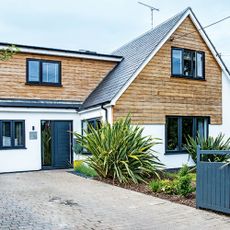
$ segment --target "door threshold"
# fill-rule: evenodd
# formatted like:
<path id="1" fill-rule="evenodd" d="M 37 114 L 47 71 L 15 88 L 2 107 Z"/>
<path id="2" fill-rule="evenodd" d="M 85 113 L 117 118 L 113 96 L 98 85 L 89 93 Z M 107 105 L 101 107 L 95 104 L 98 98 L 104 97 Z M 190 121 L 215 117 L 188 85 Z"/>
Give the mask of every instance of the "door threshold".
<path id="1" fill-rule="evenodd" d="M 44 166 L 44 168 L 43 166 L 41 170 L 51 170 L 64 169 L 72 169 L 72 167 L 56 167 L 48 166 Z"/>

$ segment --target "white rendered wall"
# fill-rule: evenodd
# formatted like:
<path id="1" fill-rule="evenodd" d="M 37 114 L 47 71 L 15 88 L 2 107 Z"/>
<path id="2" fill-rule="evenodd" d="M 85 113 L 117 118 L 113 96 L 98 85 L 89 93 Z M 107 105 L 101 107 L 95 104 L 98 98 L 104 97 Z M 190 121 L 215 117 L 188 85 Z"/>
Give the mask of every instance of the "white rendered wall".
<path id="1" fill-rule="evenodd" d="M 75 110 L 66 110 L 44 109 L 34 109 L 4 108 L 0 108 L 0 119 L 14 120 L 25 120 L 25 141 L 26 149 L 0 150 L 0 172 L 11 172 L 20 171 L 37 170 L 41 169 L 41 120 L 73 120 L 73 130 L 80 132 L 81 129 L 79 120 L 79 116 Z M 34 126 L 37 132 L 38 136 L 36 140 L 29 140 L 29 132 L 32 131 L 32 126 Z"/>
<path id="2" fill-rule="evenodd" d="M 154 150 L 158 152 L 159 159 L 160 159 L 162 163 L 164 163 L 166 168 L 178 168 L 182 166 L 184 164 L 188 164 L 189 166 L 193 166 L 194 164 L 191 158 L 189 158 L 188 154 L 177 154 L 165 155 L 165 125 L 141 125 L 141 127 L 144 127 L 143 135 L 150 136 L 157 138 L 160 138 L 162 143 L 154 147 Z M 97 108 L 93 108 L 93 109 L 80 112 L 80 120 L 88 119 L 92 118 L 101 117 L 104 122 L 105 120 L 105 111 L 99 107 Z M 108 107 L 108 120 L 111 124 L 112 122 L 112 111 L 111 107 Z M 78 160 L 85 159 L 84 155 L 81 156 L 77 155 L 79 156 L 74 155 L 74 160 Z"/>
<path id="3" fill-rule="evenodd" d="M 218 135 L 221 132 L 227 136 L 225 137 L 230 137 L 230 81 L 228 77 L 223 73 L 222 76 L 222 110 L 223 114 L 222 121 L 222 125 L 210 125 L 209 128 L 209 135 L 214 137 Z"/>
<path id="4" fill-rule="evenodd" d="M 96 107 L 83 111 L 79 112 L 79 121 L 80 127 L 83 120 L 85 120 L 95 118 L 101 118 L 101 120 L 103 123 L 106 119 L 105 114 L 105 110 L 104 110 L 100 107 Z M 74 161 L 79 160 L 84 160 L 88 158 L 88 155 L 84 154 L 77 154 L 73 153 L 73 159 Z M 81 128 L 79 131 L 80 135 L 82 132 Z M 108 117 L 109 115 L 109 109 L 108 111 Z"/>
<path id="5" fill-rule="evenodd" d="M 165 125 L 143 125 L 140 127 L 144 127 L 143 135 L 147 136 L 151 136 L 155 138 L 160 138 L 161 140 L 161 144 L 156 145 L 153 149 L 159 153 L 158 155 L 160 160 L 165 166 L 165 167 L 169 169 L 172 168 L 180 168 L 183 164 L 187 164 L 188 166 L 192 166 L 195 164 L 194 163 L 191 158 L 189 158 L 188 154 L 175 154 L 165 155 Z"/>
<path id="6" fill-rule="evenodd" d="M 98 118 L 98 117 L 102 118 L 102 121 L 105 121 L 105 112 L 102 108 L 101 110 L 101 107 L 96 107 L 98 108 L 94 108 L 79 112 L 79 117 L 81 121 L 84 120 L 90 119 L 93 118 Z"/>

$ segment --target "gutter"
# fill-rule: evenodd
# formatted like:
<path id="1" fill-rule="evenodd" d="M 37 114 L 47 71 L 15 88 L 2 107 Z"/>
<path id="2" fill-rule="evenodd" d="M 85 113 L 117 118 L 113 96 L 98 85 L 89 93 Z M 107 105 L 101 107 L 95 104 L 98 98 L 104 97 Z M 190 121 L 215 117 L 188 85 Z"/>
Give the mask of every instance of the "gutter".
<path id="1" fill-rule="evenodd" d="M 26 53 L 46 55 L 66 57 L 71 57 L 80 58 L 91 59 L 100 60 L 117 62 L 121 62 L 123 58 L 122 56 L 112 55 L 108 54 L 104 54 L 86 50 L 85 51 L 65 50 L 66 49 L 49 48 L 36 46 L 22 45 L 18 44 L 14 44 L 16 47 L 20 49 L 19 52 L 20 53 Z M 13 44 L 7 43 L 6 43 L 0 42 L 0 50 L 1 48 L 3 49 Z"/>

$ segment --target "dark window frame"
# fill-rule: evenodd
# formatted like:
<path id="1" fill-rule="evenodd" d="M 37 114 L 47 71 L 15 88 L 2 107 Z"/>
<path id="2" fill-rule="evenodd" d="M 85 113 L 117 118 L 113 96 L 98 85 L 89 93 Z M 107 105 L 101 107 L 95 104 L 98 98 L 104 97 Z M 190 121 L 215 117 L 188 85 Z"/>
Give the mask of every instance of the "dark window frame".
<path id="1" fill-rule="evenodd" d="M 4 150 L 17 149 L 24 149 L 26 148 L 25 141 L 25 120 L 0 120 L 0 150 Z M 2 143 L 3 137 L 3 123 L 6 122 L 10 122 L 11 139 L 11 146 L 3 146 L 3 141 Z M 19 146 L 15 146 L 14 139 L 15 141 L 15 123 L 17 123 L 18 122 L 22 122 L 22 142 L 23 144 Z"/>
<path id="2" fill-rule="evenodd" d="M 26 84 L 30 85 L 34 85 L 51 86 L 62 86 L 62 82 L 61 75 L 62 75 L 61 70 L 61 61 L 47 60 L 43 59 L 39 59 L 27 58 L 26 61 Z M 43 63 L 51 63 L 58 64 L 59 70 L 58 78 L 58 82 L 57 83 L 47 82 L 43 82 L 42 78 L 43 74 Z M 35 61 L 39 63 L 39 81 L 30 81 L 29 76 L 29 62 L 31 61 Z"/>
<path id="3" fill-rule="evenodd" d="M 171 47 L 171 76 L 174 77 L 184 78 L 188 79 L 197 80 L 205 81 L 205 52 L 201 51 L 199 51 L 188 49 L 176 47 Z M 195 72 L 194 74 L 193 61 L 192 62 L 192 68 L 193 74 L 189 76 L 184 75 L 184 58 L 183 60 L 184 55 L 184 51 L 192 52 L 195 53 L 195 61 L 197 64 L 197 53 L 202 54 L 203 58 L 202 68 L 202 77 L 199 77 L 197 74 L 197 67 L 195 68 Z M 174 74 L 173 71 L 173 50 L 178 50 L 182 51 L 182 74 Z"/>
<path id="4" fill-rule="evenodd" d="M 84 136 L 84 128 L 83 130 L 84 127 L 83 126 L 84 122 L 89 122 L 94 121 L 96 124 L 96 121 L 98 121 L 102 122 L 102 117 L 93 117 L 95 118 L 85 119 L 81 120 L 81 135 Z M 86 151 L 84 151 L 83 147 L 81 153 L 81 154 L 86 155 L 92 155 L 92 154 Z"/>
<path id="5" fill-rule="evenodd" d="M 84 135 L 84 130 L 83 129 L 84 127 L 83 126 L 84 122 L 90 123 L 88 122 L 94 121 L 95 124 L 98 120 L 99 121 L 101 122 L 102 118 L 100 117 L 96 117 L 94 118 L 93 118 L 81 120 L 81 134 Z"/>
<path id="6" fill-rule="evenodd" d="M 185 118 L 192 118 L 193 120 L 193 125 L 192 130 L 193 128 L 193 137 L 197 136 L 196 135 L 197 125 L 197 121 L 199 118 L 206 119 L 207 119 L 208 124 L 207 126 L 206 135 L 208 138 L 209 131 L 210 117 L 206 116 L 166 116 L 165 133 L 165 155 L 182 154 L 186 154 L 187 152 L 186 150 L 182 150 L 181 148 L 182 144 L 182 119 Z M 167 124 L 167 120 L 170 118 L 177 118 L 178 120 L 178 128 L 177 132 L 178 138 L 178 142 L 179 150 L 168 150 L 168 141 Z"/>

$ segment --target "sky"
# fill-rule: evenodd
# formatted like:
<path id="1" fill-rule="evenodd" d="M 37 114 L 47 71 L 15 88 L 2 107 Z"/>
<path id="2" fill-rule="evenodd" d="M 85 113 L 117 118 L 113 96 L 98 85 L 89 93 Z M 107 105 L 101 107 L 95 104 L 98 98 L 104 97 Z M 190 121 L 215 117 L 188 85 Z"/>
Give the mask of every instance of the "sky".
<path id="1" fill-rule="evenodd" d="M 110 53 L 124 44 L 150 29 L 151 25 L 150 10 L 147 8 L 137 3 L 137 0 L 41 0 L 37 1 L 31 0 L 0 0 L 1 11 L 0 18 L 0 42 L 7 42 L 17 44 L 31 45 L 74 50 L 90 50 L 103 53 Z M 138 0 L 160 9 L 160 12 L 154 12 L 154 27 L 189 6 L 191 7 L 198 18 L 203 27 L 230 15 L 230 0 L 225 0 Z M 230 69 L 230 19 L 206 29 L 207 33 L 228 66 Z"/>

